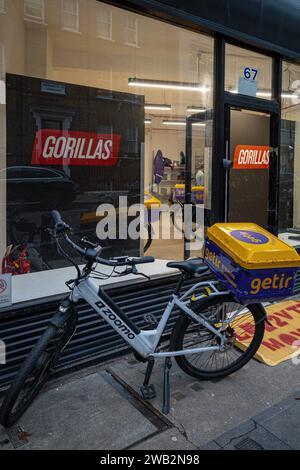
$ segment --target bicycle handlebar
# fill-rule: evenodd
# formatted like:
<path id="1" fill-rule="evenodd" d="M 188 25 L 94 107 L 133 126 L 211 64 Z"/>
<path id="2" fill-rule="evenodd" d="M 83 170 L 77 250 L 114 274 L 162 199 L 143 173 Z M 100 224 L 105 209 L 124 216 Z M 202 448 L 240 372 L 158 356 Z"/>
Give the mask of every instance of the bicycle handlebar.
<path id="1" fill-rule="evenodd" d="M 148 256 L 136 258 L 124 257 L 118 259 L 109 259 L 101 258 L 98 254 L 101 249 L 100 247 L 96 248 L 91 247 L 85 248 L 81 247 L 71 240 L 67 234 L 67 232 L 72 228 L 62 220 L 61 215 L 57 210 L 52 210 L 52 217 L 54 221 L 55 227 L 55 232 L 58 234 L 63 234 L 65 240 L 76 252 L 82 256 L 89 262 L 96 262 L 104 265 L 113 267 L 124 266 L 134 266 L 138 264 L 142 264 L 151 263 L 155 261 L 154 257 Z"/>
<path id="2" fill-rule="evenodd" d="M 51 214 L 54 221 L 56 234 L 57 233 L 63 233 L 68 231 L 72 228 L 62 220 L 61 215 L 57 210 L 53 210 Z"/>
<path id="3" fill-rule="evenodd" d="M 63 222 L 60 214 L 57 210 L 53 210 L 51 213 L 52 217 L 54 221 L 55 225 L 59 224 Z"/>

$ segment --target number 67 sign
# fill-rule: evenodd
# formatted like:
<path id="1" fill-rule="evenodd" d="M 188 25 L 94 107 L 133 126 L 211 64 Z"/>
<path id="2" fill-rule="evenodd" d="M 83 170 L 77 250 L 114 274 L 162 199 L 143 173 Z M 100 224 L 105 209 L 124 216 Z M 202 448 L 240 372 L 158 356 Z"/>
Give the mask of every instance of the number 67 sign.
<path id="1" fill-rule="evenodd" d="M 246 67 L 244 70 L 244 77 L 246 80 L 250 80 L 255 81 L 258 73 L 258 70 L 254 68 Z"/>

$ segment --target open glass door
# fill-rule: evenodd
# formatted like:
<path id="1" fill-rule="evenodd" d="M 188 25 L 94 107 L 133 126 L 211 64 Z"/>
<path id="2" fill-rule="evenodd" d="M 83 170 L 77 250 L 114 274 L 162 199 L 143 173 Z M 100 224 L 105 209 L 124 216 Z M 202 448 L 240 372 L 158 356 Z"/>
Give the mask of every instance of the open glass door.
<path id="1" fill-rule="evenodd" d="M 264 113 L 228 107 L 226 113 L 227 129 L 226 144 L 227 142 L 226 168 L 227 208 L 226 212 L 228 222 L 253 222 L 263 227 L 268 228 L 269 222 L 270 192 L 270 186 L 269 182 L 272 153 L 270 146 L 270 115 Z"/>
<path id="2" fill-rule="evenodd" d="M 205 110 L 191 114 L 187 119 L 186 146 L 186 184 L 187 190 L 185 203 L 192 205 L 192 228 L 196 235 L 192 242 L 186 239 L 185 246 L 185 257 L 194 256 L 200 256 L 205 237 L 205 229 L 208 225 L 208 215 L 211 208 L 211 177 L 213 121 L 213 114 L 212 110 Z"/>

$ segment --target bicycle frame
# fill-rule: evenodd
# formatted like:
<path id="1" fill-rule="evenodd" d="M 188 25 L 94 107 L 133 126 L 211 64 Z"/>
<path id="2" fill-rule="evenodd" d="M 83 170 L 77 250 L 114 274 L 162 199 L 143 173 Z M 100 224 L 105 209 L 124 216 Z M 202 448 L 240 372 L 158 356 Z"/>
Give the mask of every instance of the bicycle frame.
<path id="1" fill-rule="evenodd" d="M 80 300 L 84 299 L 134 350 L 145 359 L 151 357 L 155 358 L 169 357 L 206 352 L 207 351 L 222 350 L 225 339 L 222 333 L 222 327 L 218 329 L 214 327 L 202 317 L 195 314 L 193 310 L 188 306 L 191 296 L 198 288 L 205 287 L 209 287 L 211 291 L 211 296 L 223 296 L 229 292 L 217 290 L 217 281 L 201 281 L 194 285 L 184 294 L 180 297 L 174 293 L 171 298 L 156 328 L 151 330 L 140 330 L 119 308 L 113 301 L 92 279 L 87 276 L 80 279 L 73 289 L 70 295 L 70 301 L 76 303 Z M 220 338 L 220 345 L 216 346 L 183 349 L 179 351 L 156 352 L 156 350 L 168 320 L 175 306 L 179 308 L 183 314 L 187 315 L 190 319 L 206 328 Z M 197 301 L 198 300 L 205 295 L 196 297 Z"/>

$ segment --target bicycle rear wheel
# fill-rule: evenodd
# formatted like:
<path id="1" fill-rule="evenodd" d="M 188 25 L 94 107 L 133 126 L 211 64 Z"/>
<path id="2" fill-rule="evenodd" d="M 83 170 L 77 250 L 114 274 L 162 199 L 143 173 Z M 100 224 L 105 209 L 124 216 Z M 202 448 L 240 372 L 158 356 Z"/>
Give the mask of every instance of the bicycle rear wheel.
<path id="1" fill-rule="evenodd" d="M 74 332 L 76 324 L 76 315 L 72 315 L 65 324 L 60 327 L 50 324 L 33 348 L 21 367 L 18 372 L 5 397 L 0 409 L 0 424 L 7 427 L 12 426 L 24 413 L 38 394 L 49 377 L 51 370 L 58 361 L 60 353 L 70 339 Z"/>
<path id="2" fill-rule="evenodd" d="M 259 303 L 246 306 L 238 303 L 228 294 L 218 297 L 209 297 L 205 300 L 195 304 L 193 310 L 211 323 L 217 329 L 221 327 L 224 328 L 223 335 L 226 339 L 224 350 L 209 351 L 183 355 L 175 357 L 176 361 L 181 369 L 189 375 L 202 380 L 206 380 L 222 378 L 242 368 L 256 353 L 263 339 L 265 314 L 263 307 Z M 183 314 L 176 323 L 172 334 L 171 345 L 172 350 L 180 350 L 221 345 L 219 337 L 206 328 L 192 321 Z"/>

